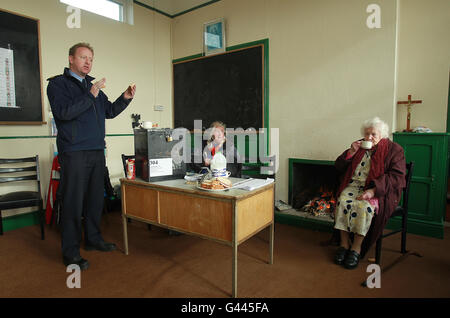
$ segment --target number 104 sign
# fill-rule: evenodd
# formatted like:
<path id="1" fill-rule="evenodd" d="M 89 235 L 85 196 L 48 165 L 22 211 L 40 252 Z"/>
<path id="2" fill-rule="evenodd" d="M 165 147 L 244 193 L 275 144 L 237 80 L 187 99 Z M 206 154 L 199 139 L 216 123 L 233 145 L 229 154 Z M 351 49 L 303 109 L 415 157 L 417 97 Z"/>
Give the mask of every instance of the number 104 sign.
<path id="1" fill-rule="evenodd" d="M 173 174 L 172 163 L 172 158 L 160 158 L 156 159 L 150 159 L 149 162 L 149 172 L 150 177 L 164 176 L 171 175 Z"/>

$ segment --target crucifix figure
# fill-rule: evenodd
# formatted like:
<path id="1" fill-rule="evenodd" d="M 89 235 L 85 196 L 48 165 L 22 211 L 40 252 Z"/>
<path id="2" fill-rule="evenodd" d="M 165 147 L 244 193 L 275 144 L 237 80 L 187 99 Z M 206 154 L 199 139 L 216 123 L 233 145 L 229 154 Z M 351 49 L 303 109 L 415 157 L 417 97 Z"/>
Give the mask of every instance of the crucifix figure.
<path id="1" fill-rule="evenodd" d="M 405 131 L 407 132 L 411 132 L 412 130 L 410 129 L 411 111 L 411 106 L 414 104 L 418 104 L 422 103 L 422 100 L 411 100 L 411 95 L 408 95 L 408 100 L 406 101 L 398 101 L 397 105 L 398 104 L 406 104 L 407 108 L 407 127 Z"/>

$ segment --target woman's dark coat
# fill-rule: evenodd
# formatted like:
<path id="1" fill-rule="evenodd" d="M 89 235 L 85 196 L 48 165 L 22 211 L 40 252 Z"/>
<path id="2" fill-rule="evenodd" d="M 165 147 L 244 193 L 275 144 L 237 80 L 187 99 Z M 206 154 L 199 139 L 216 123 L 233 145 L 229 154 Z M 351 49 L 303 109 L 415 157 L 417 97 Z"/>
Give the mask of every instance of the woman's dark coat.
<path id="1" fill-rule="evenodd" d="M 379 207 L 378 214 L 373 219 L 369 230 L 363 242 L 361 252 L 361 257 L 363 257 L 371 246 L 380 236 L 395 208 L 400 202 L 402 190 L 406 184 L 405 176 L 406 174 L 406 165 L 403 148 L 397 143 L 388 140 L 388 151 L 385 159 L 384 170 L 384 174 L 373 181 L 376 189 L 375 196 L 379 202 Z M 351 163 L 354 156 L 348 160 L 346 160 L 348 148 L 335 160 L 335 166 L 341 176 L 345 176 L 347 169 L 351 169 Z M 344 182 L 348 182 L 350 180 L 341 180 Z M 372 183 L 367 189 L 373 187 Z"/>

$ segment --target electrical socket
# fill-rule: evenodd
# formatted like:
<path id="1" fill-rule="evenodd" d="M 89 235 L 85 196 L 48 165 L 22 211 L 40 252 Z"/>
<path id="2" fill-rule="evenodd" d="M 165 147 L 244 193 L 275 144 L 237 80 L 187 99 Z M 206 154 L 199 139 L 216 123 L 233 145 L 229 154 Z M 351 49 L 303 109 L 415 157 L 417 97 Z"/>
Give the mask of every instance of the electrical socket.
<path id="1" fill-rule="evenodd" d="M 154 108 L 155 111 L 163 111 L 164 110 L 164 106 L 162 105 L 155 105 Z"/>

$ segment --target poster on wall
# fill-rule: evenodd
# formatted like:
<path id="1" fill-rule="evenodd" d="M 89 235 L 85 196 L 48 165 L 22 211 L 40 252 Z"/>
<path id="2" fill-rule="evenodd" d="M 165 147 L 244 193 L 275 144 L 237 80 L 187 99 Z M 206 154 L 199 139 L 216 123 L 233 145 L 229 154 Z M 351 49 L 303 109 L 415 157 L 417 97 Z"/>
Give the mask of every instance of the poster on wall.
<path id="1" fill-rule="evenodd" d="M 25 16 L 20 13 L 11 12 L 0 8 L 0 125 L 45 125 L 44 119 L 42 81 L 41 72 L 40 35 L 39 20 L 34 18 Z"/>
<path id="2" fill-rule="evenodd" d="M 13 51 L 9 49 L 0 48 L 0 107 L 17 107 L 16 103 L 15 92 L 14 69 Z"/>

